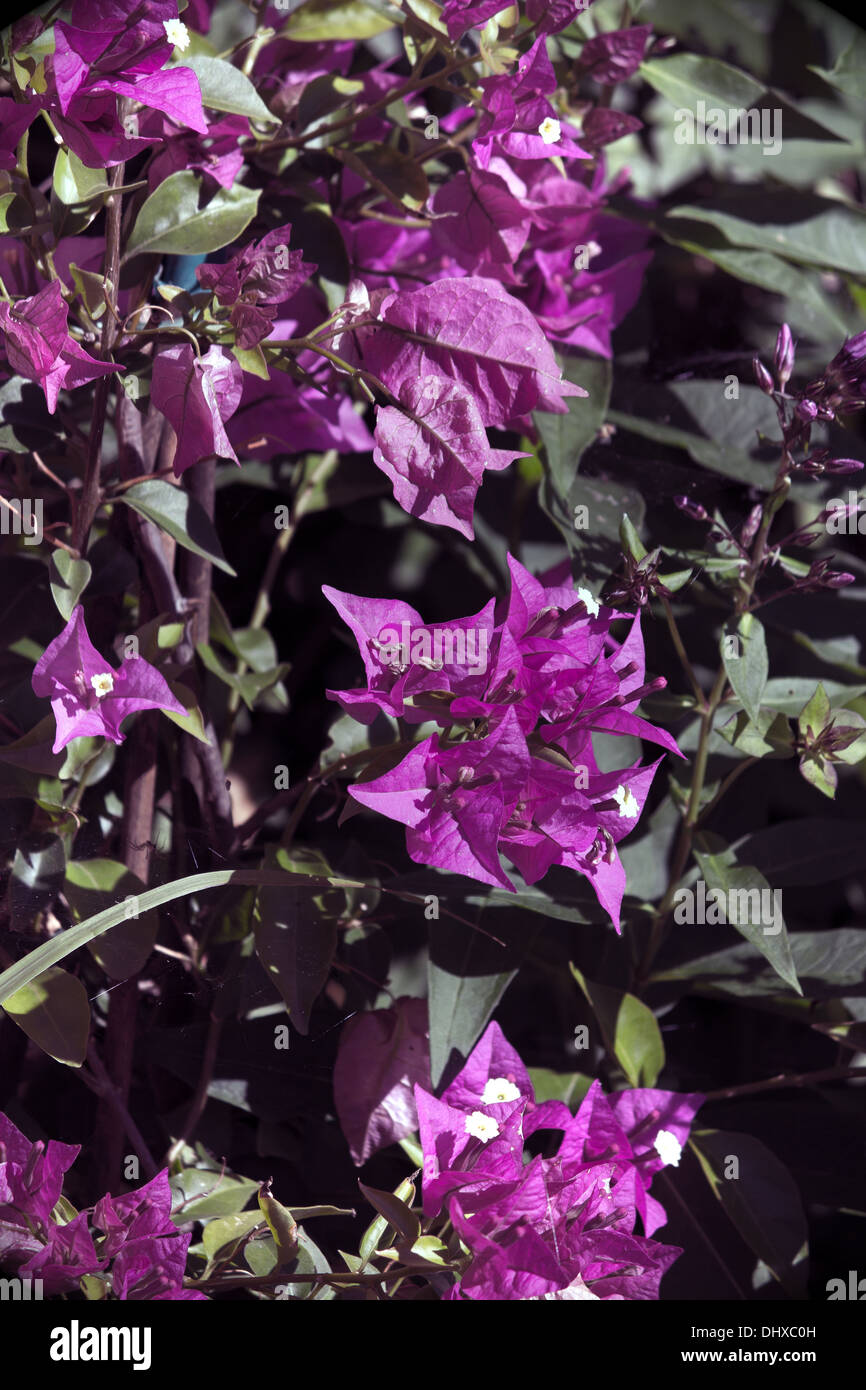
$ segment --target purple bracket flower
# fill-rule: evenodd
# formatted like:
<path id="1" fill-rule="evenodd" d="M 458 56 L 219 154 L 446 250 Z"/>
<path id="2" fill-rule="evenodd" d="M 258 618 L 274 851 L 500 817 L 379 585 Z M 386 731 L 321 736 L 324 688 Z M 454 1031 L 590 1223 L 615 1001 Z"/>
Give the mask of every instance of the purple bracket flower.
<path id="1" fill-rule="evenodd" d="M 120 745 L 125 739 L 119 727 L 127 715 L 139 710 L 160 709 L 182 715 L 187 714 L 184 706 L 174 697 L 161 673 L 141 657 L 125 657 L 119 670 L 112 667 L 94 648 L 86 631 L 82 605 L 77 605 L 65 628 L 46 649 L 34 668 L 31 686 L 38 697 L 50 699 L 56 722 L 56 736 L 52 752 L 57 753 L 75 738 L 101 735 Z"/>

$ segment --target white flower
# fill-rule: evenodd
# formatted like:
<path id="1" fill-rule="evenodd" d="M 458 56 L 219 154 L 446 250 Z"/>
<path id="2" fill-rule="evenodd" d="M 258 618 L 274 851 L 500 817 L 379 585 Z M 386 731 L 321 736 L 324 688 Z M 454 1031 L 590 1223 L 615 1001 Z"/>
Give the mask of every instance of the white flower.
<path id="1" fill-rule="evenodd" d="M 665 1165 L 678 1166 L 682 1152 L 682 1148 L 675 1136 L 670 1131 L 660 1130 L 656 1136 L 653 1146 Z"/>
<path id="2" fill-rule="evenodd" d="M 166 38 L 177 48 L 184 52 L 190 45 L 190 36 L 186 25 L 179 19 L 163 20 Z"/>
<path id="3" fill-rule="evenodd" d="M 500 1131 L 496 1120 L 480 1111 L 475 1111 L 466 1117 L 465 1124 L 465 1132 L 485 1143 L 498 1135 Z"/>
<path id="4" fill-rule="evenodd" d="M 114 687 L 114 677 L 112 673 L 108 672 L 95 675 L 91 677 L 90 683 L 98 698 L 102 698 L 111 692 Z"/>
<path id="5" fill-rule="evenodd" d="M 614 791 L 613 796 L 618 805 L 620 818 L 636 818 L 639 814 L 639 806 L 631 790 L 620 784 Z"/>
<path id="6" fill-rule="evenodd" d="M 521 1093 L 514 1083 L 505 1078 L 489 1078 L 485 1085 L 482 1097 L 483 1104 L 501 1103 L 519 1099 Z"/>
<path id="7" fill-rule="evenodd" d="M 577 588 L 577 594 L 578 598 L 585 606 L 590 616 L 597 617 L 600 611 L 599 604 L 590 591 L 584 588 Z"/>
<path id="8" fill-rule="evenodd" d="M 601 1188 L 606 1195 L 610 1195 L 613 1181 L 612 1177 L 609 1176 L 601 1180 Z"/>
<path id="9" fill-rule="evenodd" d="M 559 121 L 551 117 L 547 117 L 541 123 L 538 128 L 538 132 L 541 136 L 545 144 L 551 144 L 559 142 L 561 135 L 561 125 Z"/>

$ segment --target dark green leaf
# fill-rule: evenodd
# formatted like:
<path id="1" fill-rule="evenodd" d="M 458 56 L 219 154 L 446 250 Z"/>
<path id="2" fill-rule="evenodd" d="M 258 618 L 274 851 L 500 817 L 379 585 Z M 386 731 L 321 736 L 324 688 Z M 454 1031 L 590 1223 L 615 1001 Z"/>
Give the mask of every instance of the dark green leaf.
<path id="1" fill-rule="evenodd" d="M 707 887 L 724 895 L 723 917 L 764 955 L 778 975 L 798 993 L 802 994 L 791 954 L 787 930 L 778 907 L 778 901 L 764 876 L 751 866 L 737 866 L 733 850 L 729 849 L 721 853 L 713 854 L 694 853 Z M 762 922 L 764 905 L 771 901 L 773 905 L 772 921 Z M 762 911 L 752 912 L 755 891 Z M 748 911 L 741 911 L 745 901 Z"/>
<path id="2" fill-rule="evenodd" d="M 21 838 L 15 853 L 8 890 L 9 906 L 13 928 L 26 930 L 33 922 L 36 916 L 50 905 L 60 892 L 65 872 L 65 852 L 61 837 L 49 832 L 32 832 Z"/>
<path id="3" fill-rule="evenodd" d="M 690 1141 L 713 1191 L 747 1245 L 769 1268 L 791 1298 L 803 1298 L 805 1294 L 808 1248 L 808 1231 L 799 1191 L 788 1170 L 771 1151 L 751 1135 L 712 1130 L 695 1133 Z M 738 1177 L 724 1176 L 733 1170 L 730 1158 L 738 1159 Z"/>
<path id="4" fill-rule="evenodd" d="M 121 863 L 108 859 L 69 861 L 66 871 L 65 894 L 78 920 L 83 920 L 121 900 L 126 902 L 130 919 L 89 944 L 88 949 L 106 973 L 116 980 L 124 980 L 141 970 L 151 953 L 158 929 L 158 914 L 152 911 L 136 917 L 138 896 L 146 886 Z"/>
<path id="5" fill-rule="evenodd" d="M 124 492 L 120 500 L 167 532 L 183 547 L 209 560 L 220 569 L 236 578 L 236 572 L 226 561 L 216 533 L 206 512 L 199 502 L 183 489 L 159 480 L 151 480 L 133 485 Z"/>
<path id="6" fill-rule="evenodd" d="M 237 184 L 228 189 L 220 188 L 203 208 L 198 207 L 203 179 L 190 171 L 182 170 L 169 175 L 146 200 L 138 215 L 125 251 L 125 260 L 136 254 L 159 252 L 177 255 L 186 255 L 210 253 L 234 242 L 246 228 L 257 211 L 259 192 Z"/>
<path id="7" fill-rule="evenodd" d="M 293 1025 L 304 1035 L 308 1034 L 311 1009 L 328 978 L 337 943 L 336 919 L 325 915 L 317 908 L 309 891 L 288 886 L 282 889 L 262 888 L 257 896 L 260 919 L 255 928 L 256 949 L 263 966 L 284 1000 Z"/>
<path id="8" fill-rule="evenodd" d="M 86 990 L 77 978 L 53 966 L 6 1000 L 2 1007 L 36 1045 L 56 1060 L 72 1066 L 81 1066 L 86 1056 L 90 1026 L 90 1009 Z"/>

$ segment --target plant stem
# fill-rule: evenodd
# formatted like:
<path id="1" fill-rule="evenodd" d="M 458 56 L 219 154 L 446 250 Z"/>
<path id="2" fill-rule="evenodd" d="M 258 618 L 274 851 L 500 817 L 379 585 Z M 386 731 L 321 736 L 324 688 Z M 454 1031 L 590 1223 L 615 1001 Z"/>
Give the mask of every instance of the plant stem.
<path id="1" fill-rule="evenodd" d="M 859 1077 L 866 1077 L 866 1066 L 849 1067 L 837 1066 L 799 1074 L 782 1074 L 760 1081 L 729 1087 L 706 1093 L 705 1101 L 728 1099 L 775 1089 L 794 1088 L 816 1084 L 823 1081 L 838 1081 Z"/>
<path id="2" fill-rule="evenodd" d="M 87 465 L 82 491 L 76 510 L 73 534 L 73 547 L 81 554 L 85 553 L 89 532 L 99 504 L 100 484 L 101 448 L 109 395 L 111 378 L 105 375 L 97 382 L 94 394 Z M 106 248 L 104 266 L 104 275 L 107 282 L 106 292 L 117 296 L 119 279 L 122 194 L 110 193 L 106 202 Z M 110 314 L 106 313 L 102 323 L 101 344 L 102 357 L 106 358 L 116 335 L 116 325 Z M 109 176 L 109 189 L 117 189 L 123 182 L 124 164 L 113 166 Z"/>
<path id="3" fill-rule="evenodd" d="M 653 918 L 649 939 L 633 983 L 633 991 L 639 995 L 648 977 L 655 957 L 664 938 L 666 921 L 681 877 L 688 861 L 699 816 L 700 799 L 705 781 L 710 739 L 716 712 L 721 701 L 727 681 L 725 669 L 723 665 L 717 674 L 713 687 L 701 713 L 701 725 L 687 810 L 680 831 L 671 867 L 667 891 Z"/>
<path id="4" fill-rule="evenodd" d="M 300 491 L 294 503 L 288 526 L 278 532 L 270 553 L 255 601 L 249 625 L 253 629 L 262 629 L 271 610 L 271 591 L 282 561 L 289 547 L 316 487 L 323 477 L 335 469 L 339 461 L 337 450 L 330 450 L 325 453 Z M 241 698 L 238 689 L 232 689 L 229 696 L 227 730 L 222 747 L 222 758 L 224 766 L 228 766 L 233 752 L 234 738 L 234 721 L 240 706 Z M 248 663 L 241 658 L 238 662 L 234 675 L 239 678 L 249 669 Z"/>
<path id="5" fill-rule="evenodd" d="M 700 708 L 704 706 L 704 695 L 687 655 L 669 600 L 666 596 L 660 595 L 672 640 L 676 651 Z"/>

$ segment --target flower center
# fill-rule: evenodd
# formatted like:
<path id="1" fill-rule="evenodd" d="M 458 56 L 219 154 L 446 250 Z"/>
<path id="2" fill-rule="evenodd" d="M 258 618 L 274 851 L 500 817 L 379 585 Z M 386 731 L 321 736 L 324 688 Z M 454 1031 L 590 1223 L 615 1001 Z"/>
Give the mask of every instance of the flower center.
<path id="1" fill-rule="evenodd" d="M 112 673 L 107 672 L 95 675 L 90 678 L 90 683 L 98 699 L 102 699 L 113 691 L 114 685 L 114 677 Z"/>
<path id="2" fill-rule="evenodd" d="M 631 790 L 619 784 L 612 795 L 617 803 L 620 817 L 629 819 L 637 817 L 639 813 L 639 806 Z"/>
<path id="3" fill-rule="evenodd" d="M 482 1096 L 482 1102 L 485 1104 L 500 1103 L 517 1100 L 520 1096 L 520 1091 L 513 1082 L 506 1078 L 491 1078 L 486 1082 Z"/>
<path id="4" fill-rule="evenodd" d="M 500 1132 L 498 1122 L 492 1117 L 486 1115 L 480 1111 L 474 1111 L 465 1118 L 465 1132 L 470 1135 L 480 1140 L 485 1144 L 497 1136 Z"/>
<path id="5" fill-rule="evenodd" d="M 190 44 L 190 36 L 186 26 L 180 19 L 171 19 L 163 22 L 167 40 L 182 51 L 186 51 Z"/>

